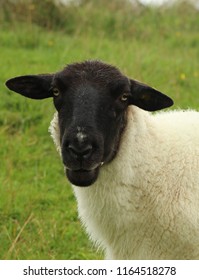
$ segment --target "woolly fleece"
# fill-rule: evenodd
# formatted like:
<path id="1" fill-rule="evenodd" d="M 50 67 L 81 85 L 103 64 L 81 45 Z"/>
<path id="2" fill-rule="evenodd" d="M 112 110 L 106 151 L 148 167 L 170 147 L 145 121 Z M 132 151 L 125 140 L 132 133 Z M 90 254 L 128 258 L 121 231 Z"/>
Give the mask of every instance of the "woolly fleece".
<path id="1" fill-rule="evenodd" d="M 127 125 L 123 134 L 117 155 L 112 162 L 101 167 L 98 179 L 92 186 L 85 188 L 72 186 L 78 203 L 79 216 L 92 241 L 105 250 L 106 259 L 199 259 L 199 113 L 195 111 L 171 111 L 152 114 L 144 111 L 134 106 L 129 106 L 127 113 Z M 60 139 L 57 112 L 50 125 L 50 133 L 61 156 Z"/>

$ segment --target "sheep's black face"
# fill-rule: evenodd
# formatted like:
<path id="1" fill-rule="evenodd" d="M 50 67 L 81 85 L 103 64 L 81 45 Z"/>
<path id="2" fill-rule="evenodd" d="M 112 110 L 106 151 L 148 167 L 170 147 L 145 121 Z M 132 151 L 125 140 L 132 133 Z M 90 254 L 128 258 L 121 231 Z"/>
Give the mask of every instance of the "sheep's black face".
<path id="1" fill-rule="evenodd" d="M 126 110 L 128 105 L 134 105 L 149 111 L 153 111 L 165 108 L 170 106 L 174 103 L 169 97 L 150 87 L 137 81 L 125 77 L 117 68 L 98 61 L 86 61 L 88 62 L 72 64 L 68 66 L 58 73 L 23 76 L 10 79 L 6 83 L 8 88 L 27 97 L 35 99 L 41 99 L 53 97 L 55 106 L 58 112 L 60 133 L 60 142 L 63 162 L 66 168 L 66 174 L 71 183 L 78 186 L 88 186 L 94 183 L 97 179 L 100 169 L 103 164 L 108 164 L 115 156 L 119 147 L 121 135 L 126 123 Z"/>
<path id="2" fill-rule="evenodd" d="M 101 165 L 108 163 L 113 159 L 117 151 L 122 131 L 125 125 L 125 112 L 128 105 L 128 98 L 130 95 L 130 84 L 129 80 L 113 67 L 107 67 L 103 69 L 101 64 L 96 64 L 94 69 L 88 64 L 77 64 L 68 67 L 62 72 L 56 75 L 52 85 L 52 89 L 54 93 L 54 103 L 58 112 L 61 140 L 60 138 L 63 162 L 66 168 L 66 174 L 71 183 L 78 186 L 88 186 L 95 182 L 98 176 Z"/>

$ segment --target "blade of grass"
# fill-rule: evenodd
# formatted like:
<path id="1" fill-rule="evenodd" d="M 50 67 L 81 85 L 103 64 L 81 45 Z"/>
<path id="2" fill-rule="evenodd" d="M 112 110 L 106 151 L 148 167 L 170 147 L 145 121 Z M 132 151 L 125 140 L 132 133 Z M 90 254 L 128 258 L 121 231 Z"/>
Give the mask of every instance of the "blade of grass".
<path id="1" fill-rule="evenodd" d="M 16 245 L 20 238 L 23 232 L 28 224 L 32 219 L 34 215 L 32 214 L 34 213 L 31 213 L 26 220 L 20 230 L 15 238 L 12 243 L 7 253 L 4 258 L 4 259 L 8 259 L 9 257 L 15 249 Z"/>

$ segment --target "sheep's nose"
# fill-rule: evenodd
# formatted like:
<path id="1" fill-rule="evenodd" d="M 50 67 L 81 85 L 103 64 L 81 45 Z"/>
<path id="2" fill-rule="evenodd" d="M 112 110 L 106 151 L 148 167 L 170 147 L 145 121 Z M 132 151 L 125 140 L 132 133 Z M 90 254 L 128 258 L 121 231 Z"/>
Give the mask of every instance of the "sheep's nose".
<path id="1" fill-rule="evenodd" d="M 82 158 L 86 159 L 87 158 L 91 155 L 93 148 L 91 144 L 78 145 L 70 144 L 69 143 L 68 147 L 67 147 L 69 152 L 72 157 L 77 158 Z"/>

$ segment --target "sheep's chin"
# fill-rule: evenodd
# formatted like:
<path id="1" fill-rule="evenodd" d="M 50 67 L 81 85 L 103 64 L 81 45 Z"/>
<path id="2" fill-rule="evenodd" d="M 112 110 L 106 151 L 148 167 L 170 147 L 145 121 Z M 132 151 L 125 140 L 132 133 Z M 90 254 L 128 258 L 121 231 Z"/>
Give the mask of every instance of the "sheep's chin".
<path id="1" fill-rule="evenodd" d="M 71 183 L 72 184 L 79 187 L 88 187 L 92 185 L 97 179 L 99 172 L 99 167 L 96 168 L 91 170 L 82 170 L 84 169 L 78 170 L 72 170 L 66 169 L 66 175 L 68 179 Z"/>

